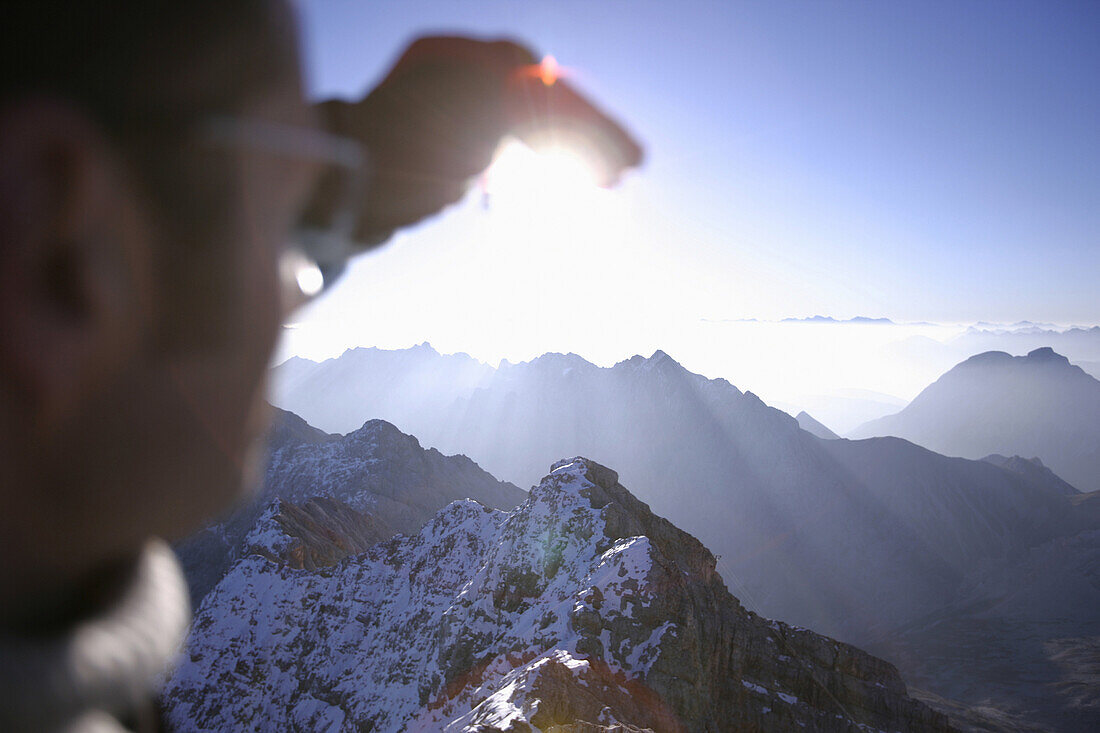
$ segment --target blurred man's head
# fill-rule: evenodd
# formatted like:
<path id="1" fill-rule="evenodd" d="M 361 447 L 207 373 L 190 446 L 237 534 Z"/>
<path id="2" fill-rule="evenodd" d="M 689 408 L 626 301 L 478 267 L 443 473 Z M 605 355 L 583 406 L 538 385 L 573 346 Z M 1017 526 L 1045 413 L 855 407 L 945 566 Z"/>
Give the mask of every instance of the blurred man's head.
<path id="1" fill-rule="evenodd" d="M 291 221 L 303 203 L 313 172 L 300 162 L 267 152 L 214 144 L 200 133 L 212 115 L 307 125 L 310 119 L 301 94 L 293 21 L 281 3 L 252 2 L 130 2 L 29 4 L 8 14 L 0 48 L 0 449 L 0 551 L 4 558 L 0 589 L 0 622 L 25 625 L 27 611 L 71 602 L 56 596 L 112 562 L 126 560 L 150 534 L 177 538 L 234 499 L 248 470 L 252 445 L 263 428 L 263 378 L 281 317 L 276 260 Z"/>

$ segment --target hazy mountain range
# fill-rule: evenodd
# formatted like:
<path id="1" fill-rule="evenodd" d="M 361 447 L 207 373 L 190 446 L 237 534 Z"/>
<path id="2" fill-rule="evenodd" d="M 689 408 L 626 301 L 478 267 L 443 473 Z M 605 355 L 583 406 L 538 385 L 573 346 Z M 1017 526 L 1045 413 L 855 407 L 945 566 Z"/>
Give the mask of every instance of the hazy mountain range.
<path id="1" fill-rule="evenodd" d="M 971 326 L 961 333 L 944 341 L 920 335 L 910 336 L 889 347 L 891 358 L 899 366 L 942 373 L 956 364 L 974 355 L 991 351 L 1000 351 L 1012 354 L 1024 354 L 1047 346 L 1097 377 L 1096 365 L 1100 360 L 1100 326 L 1060 329 L 1041 324 L 1010 328 L 989 324 L 984 326 Z"/>
<path id="2" fill-rule="evenodd" d="M 887 435 L 899 436 L 944 454 L 978 458 L 994 453 L 1035 457 L 1080 491 L 1100 491 L 1100 382 L 1051 348 L 1045 346 L 1017 358 L 1000 351 L 977 354 L 953 368 L 927 388 L 899 413 L 867 423 L 848 434 L 853 438 Z"/>
<path id="3" fill-rule="evenodd" d="M 973 355 L 994 350 L 1020 355 L 1047 345 L 1093 375 L 1100 377 L 1100 328 L 1057 326 L 1043 323 L 987 324 L 966 325 L 901 322 L 873 324 L 824 316 L 776 321 L 749 320 L 703 321 L 664 347 L 694 372 L 727 377 L 743 389 L 751 389 L 770 404 L 794 415 L 803 410 L 842 436 L 867 421 L 897 412 L 922 389 L 956 364 Z M 608 356 L 594 352 L 602 360 Z"/>
<path id="4" fill-rule="evenodd" d="M 703 319 L 718 322 L 763 323 L 801 323 L 824 324 L 838 323 L 882 325 L 894 325 L 895 321 L 884 317 L 877 317 L 857 316 L 845 319 L 840 319 L 830 316 L 815 315 L 803 317 L 787 317 L 774 321 L 752 318 L 730 319 Z"/>
<path id="5" fill-rule="evenodd" d="M 710 380 L 688 372 L 662 351 L 602 369 L 575 355 L 549 354 L 524 364 L 504 364 L 496 371 L 464 356 L 443 356 L 424 346 L 405 351 L 355 350 L 321 365 L 297 359 L 276 369 L 278 403 L 328 430 L 338 431 L 378 415 L 445 452 L 466 454 L 496 476 L 527 486 L 539 476 L 546 455 L 588 455 L 606 464 L 621 466 L 624 479 L 655 511 L 699 537 L 721 556 L 720 569 L 735 591 L 755 610 L 854 641 L 919 617 L 952 600 L 969 572 L 1060 533 L 1072 510 L 1066 497 L 1042 482 L 989 463 L 946 458 L 900 440 L 823 441 L 802 430 L 794 419 L 723 380 Z"/>
<path id="6" fill-rule="evenodd" d="M 261 517 L 251 536 L 250 552 L 236 561 L 199 607 L 183 661 L 168 681 L 163 700 L 171 724 L 180 731 L 257 729 L 412 731 L 618 730 L 625 731 L 950 730 L 946 717 L 910 698 L 894 666 L 850 646 L 749 613 L 724 587 L 712 556 L 697 540 L 657 516 L 619 484 L 616 473 L 581 457 L 558 462 L 518 508 L 506 513 L 470 500 L 451 502 L 420 529 L 313 568 L 300 567 L 302 536 L 294 523 L 273 525 Z M 327 547 L 348 533 L 332 531 L 307 542 Z M 336 491 L 329 506 L 361 495 Z M 340 477 L 344 467 L 334 464 L 328 478 Z"/>

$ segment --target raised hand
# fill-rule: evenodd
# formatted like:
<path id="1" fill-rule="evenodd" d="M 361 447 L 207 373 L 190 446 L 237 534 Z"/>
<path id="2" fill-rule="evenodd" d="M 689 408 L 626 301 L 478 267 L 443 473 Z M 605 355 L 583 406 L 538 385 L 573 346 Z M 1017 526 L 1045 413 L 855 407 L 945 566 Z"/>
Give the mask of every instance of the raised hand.
<path id="1" fill-rule="evenodd" d="M 369 153 L 370 176 L 356 237 L 366 248 L 385 240 L 394 230 L 417 222 L 463 197 L 470 179 L 485 169 L 502 137 L 512 134 L 535 147 L 551 143 L 573 146 L 591 162 L 601 185 L 613 185 L 625 169 L 640 164 L 643 150 L 623 128 L 537 60 L 530 50 L 512 41 L 483 41 L 459 37 L 426 37 L 413 42 L 379 86 L 356 104 L 332 99 L 317 106 L 326 127 L 333 132 L 360 141 Z"/>

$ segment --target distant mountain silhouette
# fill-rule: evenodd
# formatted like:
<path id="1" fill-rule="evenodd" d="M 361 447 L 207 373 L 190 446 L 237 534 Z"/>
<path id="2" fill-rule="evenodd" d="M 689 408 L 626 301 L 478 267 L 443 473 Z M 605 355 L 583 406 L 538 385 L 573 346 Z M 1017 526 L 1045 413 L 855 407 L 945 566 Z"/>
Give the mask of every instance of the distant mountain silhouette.
<path id="1" fill-rule="evenodd" d="M 864 316 L 857 316 L 847 319 L 838 319 L 831 316 L 814 315 L 807 317 L 790 317 L 784 318 L 779 322 L 788 323 L 809 323 L 818 324 L 835 323 L 840 324 L 844 323 L 857 324 L 886 325 L 893 325 L 894 321 L 884 317 L 876 318 Z"/>
<path id="2" fill-rule="evenodd" d="M 873 419 L 895 413 L 905 406 L 906 401 L 894 396 L 874 391 L 851 388 L 842 388 L 815 395 L 802 395 L 792 398 L 794 402 L 779 400 L 768 401 L 770 405 L 794 415 L 802 411 L 814 416 L 816 420 L 828 426 L 831 431 L 841 435 Z"/>
<path id="3" fill-rule="evenodd" d="M 398 350 L 359 348 L 349 350 L 337 358 L 318 363 L 297 357 L 292 358 L 275 368 L 273 403 L 303 417 L 312 425 L 331 432 L 345 433 L 357 430 L 366 420 L 376 418 L 388 420 L 403 427 L 431 422 L 443 409 L 457 398 L 469 395 L 494 377 L 495 369 L 464 354 L 442 355 L 426 343 L 411 348 Z"/>
<path id="4" fill-rule="evenodd" d="M 831 316 L 816 315 L 805 317 L 786 317 L 776 321 L 770 321 L 765 319 L 751 318 L 727 319 L 709 319 L 705 318 L 700 320 L 721 323 L 804 323 L 821 324 L 844 323 L 863 324 L 896 325 L 891 319 L 883 317 L 856 316 L 848 319 L 838 319 Z"/>
<path id="5" fill-rule="evenodd" d="M 805 411 L 801 411 L 796 417 L 797 422 L 802 429 L 822 439 L 837 439 L 840 437 L 827 427 L 815 419 Z"/>
<path id="6" fill-rule="evenodd" d="M 1080 493 L 1077 489 L 1062 479 L 1044 465 L 1038 457 L 1027 459 L 1020 456 L 1012 456 L 1008 457 L 997 454 L 992 454 L 983 458 L 984 461 L 989 462 L 1017 473 L 1028 478 L 1038 484 L 1046 486 L 1052 492 L 1067 496 L 1074 496 Z"/>
<path id="7" fill-rule="evenodd" d="M 948 343 L 952 353 L 977 354 L 989 351 L 1004 351 L 1017 354 L 1025 353 L 1046 347 L 1066 356 L 1074 363 L 1100 360 L 1100 326 L 1084 327 L 1075 327 L 1064 330 L 1048 328 L 1043 323 L 1017 329 L 991 328 L 971 328 Z"/>
<path id="8" fill-rule="evenodd" d="M 944 454 L 973 458 L 994 454 L 1037 457 L 1056 474 L 1081 491 L 1100 491 L 1100 381 L 1046 346 L 1017 357 L 997 351 L 978 354 L 955 366 L 896 414 L 868 422 L 848 435 L 853 438 L 890 435 L 901 437 Z"/>

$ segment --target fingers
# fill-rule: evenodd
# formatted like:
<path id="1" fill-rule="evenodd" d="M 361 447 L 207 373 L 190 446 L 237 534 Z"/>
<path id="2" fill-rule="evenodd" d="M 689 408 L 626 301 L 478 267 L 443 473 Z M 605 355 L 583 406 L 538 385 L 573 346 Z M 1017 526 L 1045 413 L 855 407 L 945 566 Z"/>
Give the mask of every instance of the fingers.
<path id="1" fill-rule="evenodd" d="M 552 145 L 568 147 L 583 156 L 596 171 L 598 184 L 605 186 L 613 185 L 625 170 L 640 165 L 643 157 L 643 149 L 622 126 L 562 80 L 548 86 L 539 78 L 528 75 L 517 75 L 511 79 L 505 109 L 510 131 L 535 149 Z"/>
<path id="2" fill-rule="evenodd" d="M 371 182 L 362 208 L 361 241 L 381 241 L 391 230 L 412 224 L 463 197 L 468 180 L 485 170 L 502 137 L 511 133 L 536 148 L 551 144 L 570 146 L 591 162 L 601 185 L 614 185 L 623 171 L 640 163 L 643 150 L 624 128 L 564 81 L 548 82 L 546 75 L 528 72 L 537 66 L 536 56 L 527 47 L 510 40 L 482 41 L 466 37 L 422 37 L 410 45 L 380 85 L 358 103 L 327 102 L 317 107 L 329 130 L 359 140 L 369 151 Z"/>
<path id="3" fill-rule="evenodd" d="M 436 36 L 417 38 L 405 51 L 387 77 L 387 81 L 397 77 L 420 64 L 439 62 L 475 66 L 499 76 L 501 83 L 516 68 L 537 63 L 538 59 L 532 51 L 518 42 L 507 39 L 487 41 L 473 39 L 466 37 Z"/>
<path id="4" fill-rule="evenodd" d="M 434 75 L 439 79 L 431 95 L 437 102 L 449 96 L 471 101 L 479 115 L 464 114 L 455 108 L 450 116 L 456 126 L 474 123 L 490 151 L 504 134 L 513 134 L 534 147 L 540 147 L 552 139 L 554 143 L 576 148 L 595 166 L 600 185 L 612 185 L 626 169 L 638 166 L 643 158 L 642 148 L 619 123 L 604 113 L 566 82 L 548 80 L 531 50 L 512 40 L 481 41 L 463 37 L 422 37 L 411 44 L 378 90 L 394 85 L 406 93 L 411 79 Z M 473 175 L 481 171 L 467 166 L 451 173 Z M 481 163 L 480 156 L 468 162 Z M 430 75 L 424 70 L 435 68 Z"/>

